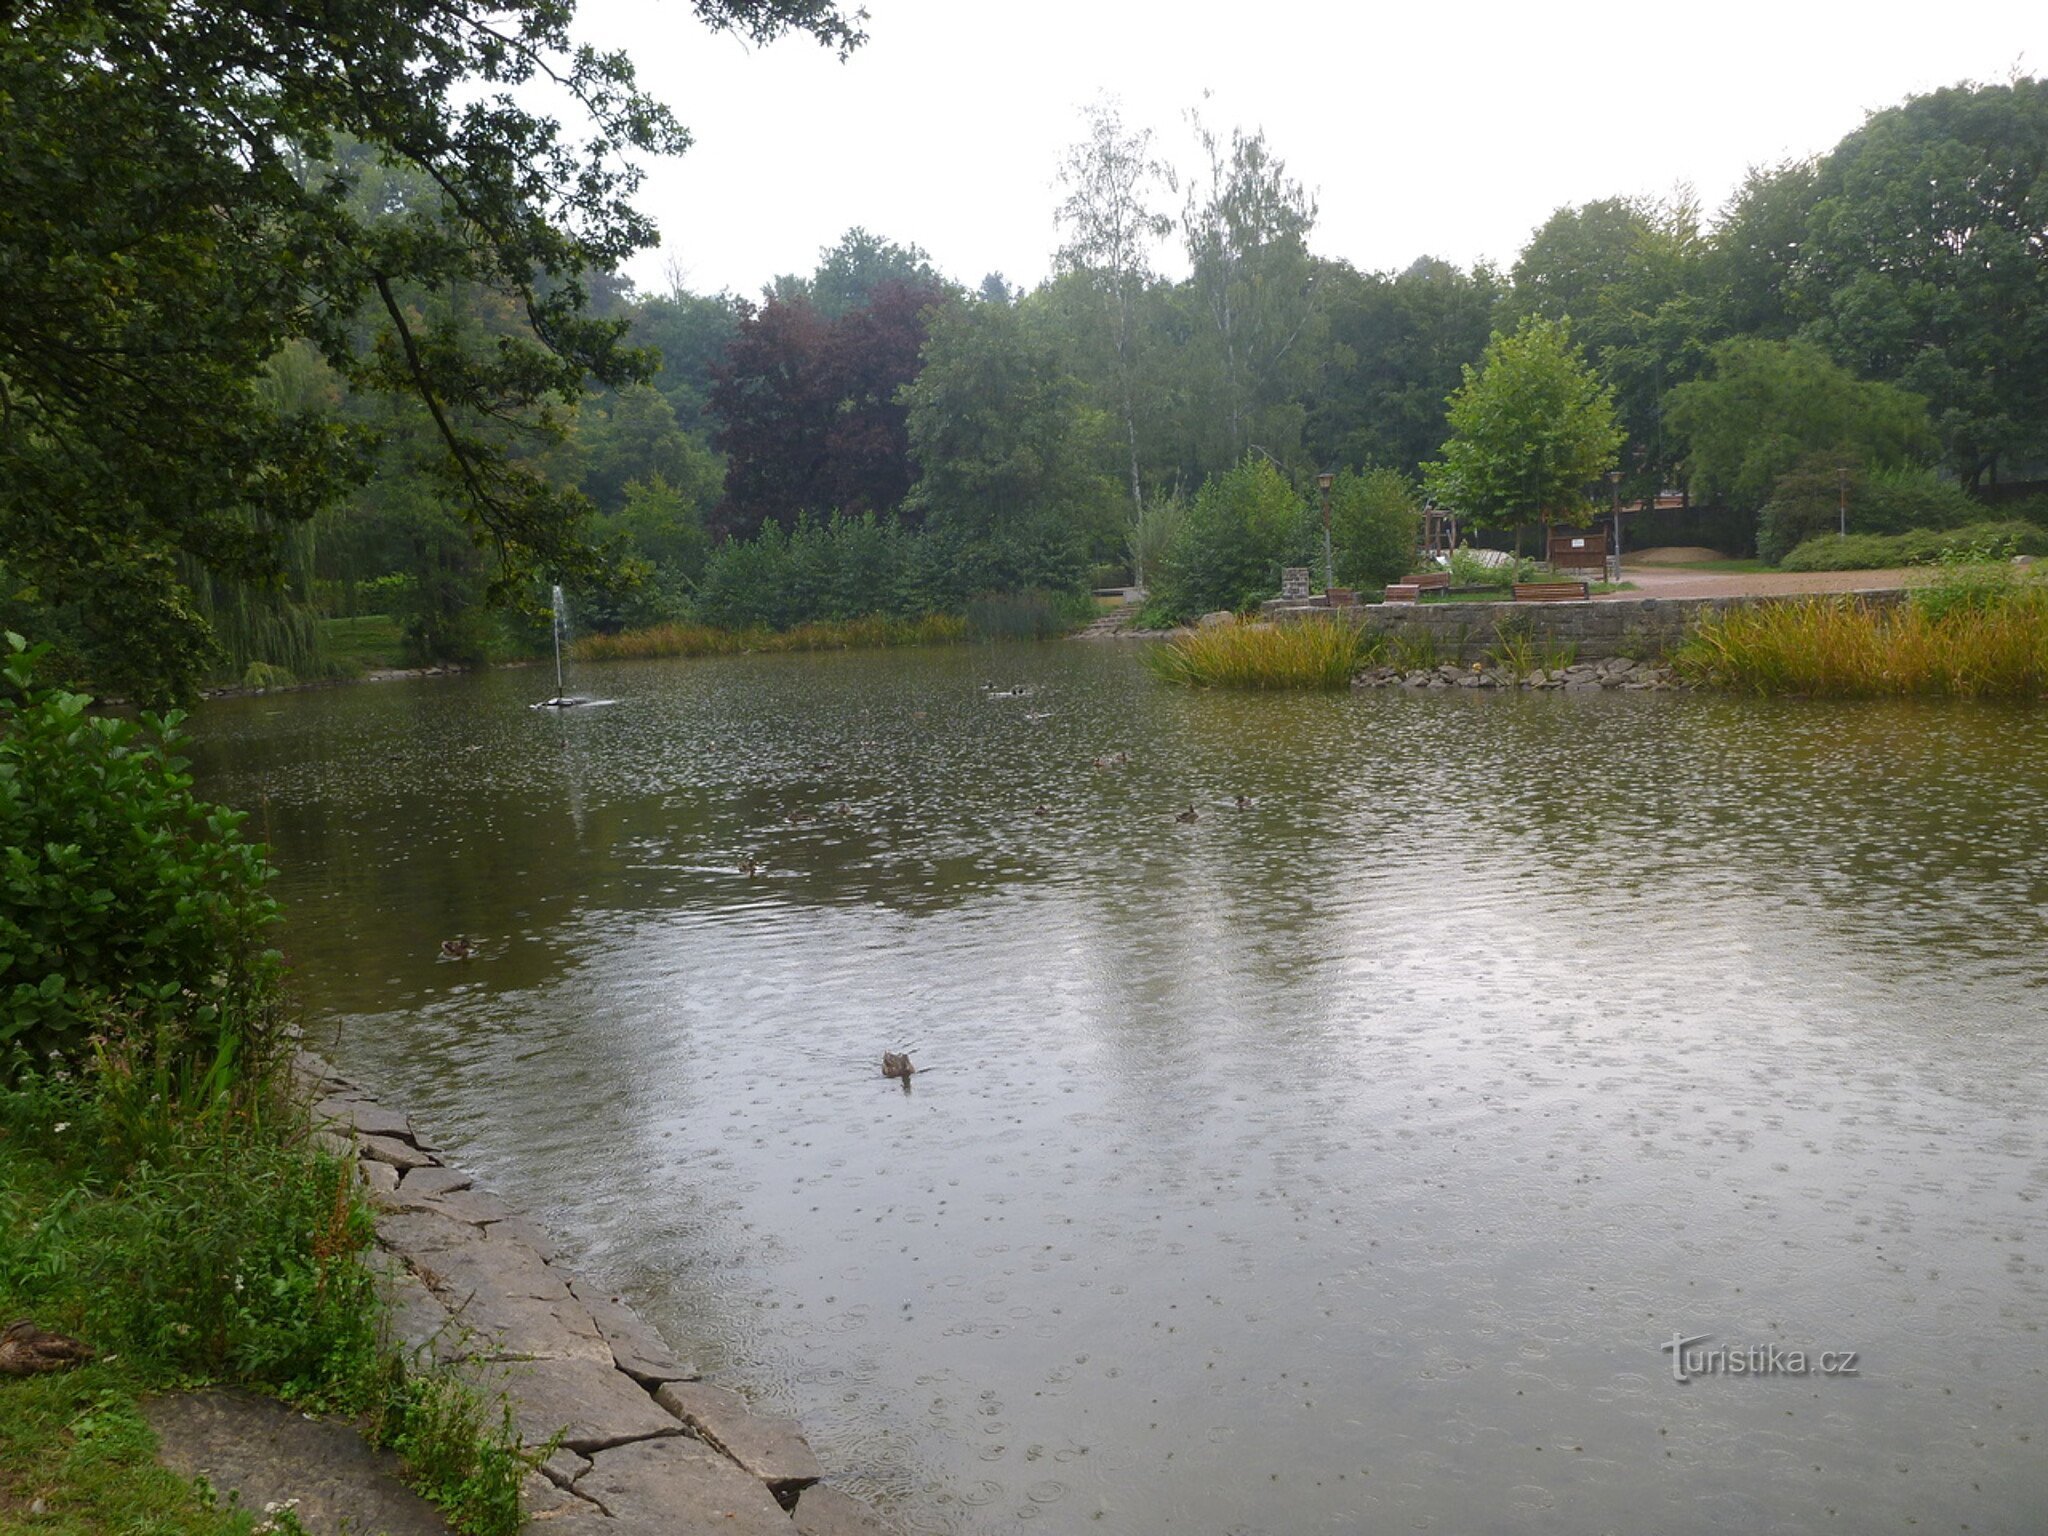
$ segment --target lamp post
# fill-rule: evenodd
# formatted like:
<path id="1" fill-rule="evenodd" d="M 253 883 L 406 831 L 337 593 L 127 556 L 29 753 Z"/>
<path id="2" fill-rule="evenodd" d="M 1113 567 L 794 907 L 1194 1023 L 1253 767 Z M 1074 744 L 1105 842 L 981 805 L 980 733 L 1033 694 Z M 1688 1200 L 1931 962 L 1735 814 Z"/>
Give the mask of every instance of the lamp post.
<path id="1" fill-rule="evenodd" d="M 1612 560 L 1613 570 L 1612 579 L 1618 583 L 1620 579 L 1622 548 L 1622 523 L 1621 506 L 1619 498 L 1622 473 L 1618 469 L 1608 472 L 1607 477 L 1610 487 L 1611 496 L 1613 540 Z"/>
<path id="2" fill-rule="evenodd" d="M 1839 525 L 1838 536 L 1846 538 L 1846 531 L 1847 494 L 1849 482 L 1849 470 L 1845 467 L 1838 467 L 1837 475 L 1838 481 L 1838 505 Z"/>
<path id="3" fill-rule="evenodd" d="M 1333 473 L 1323 472 L 1316 477 L 1320 492 L 1323 529 L 1325 580 L 1324 590 L 1326 594 L 1334 587 L 1334 567 L 1331 522 L 1330 494 L 1334 479 Z"/>

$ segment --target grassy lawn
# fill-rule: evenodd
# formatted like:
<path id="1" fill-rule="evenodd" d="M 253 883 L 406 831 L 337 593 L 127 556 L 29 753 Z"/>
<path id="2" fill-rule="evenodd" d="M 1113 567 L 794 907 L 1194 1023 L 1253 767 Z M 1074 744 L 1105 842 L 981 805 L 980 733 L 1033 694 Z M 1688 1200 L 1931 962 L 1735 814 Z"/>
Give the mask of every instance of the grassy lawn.
<path id="1" fill-rule="evenodd" d="M 139 1390 L 119 1361 L 93 1364 L 72 1372 L 0 1382 L 0 1530 L 46 1532 L 53 1536 L 245 1536 L 255 1516 L 219 1509 L 205 1493 L 155 1462 L 155 1437 L 137 1409 Z"/>
<path id="2" fill-rule="evenodd" d="M 335 662 L 352 671 L 404 667 L 401 631 L 396 621 L 384 615 L 365 615 L 352 618 L 320 620 L 320 638 L 327 655 Z"/>

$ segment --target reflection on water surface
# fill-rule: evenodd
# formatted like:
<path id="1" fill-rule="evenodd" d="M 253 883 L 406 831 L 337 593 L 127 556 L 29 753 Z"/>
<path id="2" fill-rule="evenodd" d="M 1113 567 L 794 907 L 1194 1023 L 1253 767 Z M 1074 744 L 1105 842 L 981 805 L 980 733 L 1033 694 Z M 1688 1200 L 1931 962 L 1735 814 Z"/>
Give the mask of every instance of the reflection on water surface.
<path id="1" fill-rule="evenodd" d="M 1183 1531 L 2035 1529 L 2048 1498 L 2044 1276 L 2048 733 L 2041 714 L 1969 707 L 1772 705 L 1663 695 L 1223 698 L 1155 688 L 1124 648 L 1063 646 L 616 665 L 570 683 L 620 701 L 601 712 L 529 712 L 538 674 L 505 673 L 219 703 L 199 717 L 208 785 L 265 818 L 280 854 L 301 990 L 336 1050 L 491 1184 L 532 1205 L 584 1271 L 613 1284 L 707 1368 L 800 1415 L 832 1474 L 921 1531 Z M 1703 1334 L 1724 1345 L 1861 1350 L 1858 1376 L 1674 1381 L 1663 1340 Z M 883 1049 L 909 1049 L 922 1070 L 908 1095 L 878 1075 Z M 439 962 L 439 938 L 479 939 L 477 961 Z"/>

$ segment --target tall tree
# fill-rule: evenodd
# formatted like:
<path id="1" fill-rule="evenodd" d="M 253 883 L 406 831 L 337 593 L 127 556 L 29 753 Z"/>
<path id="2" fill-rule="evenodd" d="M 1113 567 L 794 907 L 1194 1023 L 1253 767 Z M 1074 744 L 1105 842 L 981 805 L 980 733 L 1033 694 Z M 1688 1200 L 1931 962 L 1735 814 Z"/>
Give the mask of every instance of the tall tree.
<path id="1" fill-rule="evenodd" d="M 1888 467 L 1905 463 L 1932 445 L 1924 400 L 1883 382 L 1859 380 L 1811 343 L 1735 337 L 1713 348 L 1711 376 L 1681 386 L 1672 392 L 1667 412 L 1684 455 L 1693 495 L 1755 513 L 1768 501 L 1776 481 L 1802 459 L 1817 454 L 1836 454 L 1848 467 Z"/>
<path id="2" fill-rule="evenodd" d="M 1030 310 L 977 302 L 952 307 L 936 316 L 921 372 L 906 391 L 912 449 L 919 473 L 910 504 L 930 529 L 979 566 L 975 586 L 1073 586 L 1080 578 L 1082 558 L 1109 542 L 1115 488 L 1093 469 L 1107 422 L 1084 404 L 1080 388 Z"/>
<path id="3" fill-rule="evenodd" d="M 727 495 L 712 519 L 718 532 L 747 538 L 768 522 L 791 530 L 804 514 L 894 512 L 909 489 L 911 477 L 904 387 L 917 375 L 930 311 L 954 301 L 948 287 L 887 282 L 872 291 L 867 305 L 828 320 L 805 297 L 772 300 L 758 310 L 744 305 L 737 333 L 715 371 L 709 405 L 720 424 L 712 442 L 728 456 Z"/>
<path id="4" fill-rule="evenodd" d="M 1329 316 L 1329 345 L 1320 352 L 1321 377 L 1310 406 L 1306 441 L 1319 466 L 1384 464 L 1413 475 L 1444 441 L 1447 397 L 1459 386 L 1464 366 L 1479 360 L 1497 323 L 1504 285 L 1484 264 L 1467 273 L 1447 262 L 1425 256 L 1396 275 L 1358 273 L 1342 263 L 1323 263 L 1318 283 Z"/>
<path id="5" fill-rule="evenodd" d="M 1569 324 L 1530 316 L 1510 335 L 1495 334 L 1478 369 L 1466 367 L 1463 385 L 1451 399 L 1448 420 L 1452 431 L 1441 460 L 1425 467 L 1425 481 L 1431 493 L 1477 526 L 1524 526 L 1536 520 L 1576 521 L 1587 509 L 1585 490 L 1612 466 L 1625 435 L 1615 416 L 1611 391 L 1598 380 L 1571 339 Z"/>
<path id="6" fill-rule="evenodd" d="M 276 571 L 282 529 L 330 503 L 362 470 L 352 442 L 330 418 L 275 408 L 255 387 L 264 363 L 293 337 L 307 338 L 354 389 L 408 391 L 426 407 L 442 449 L 439 473 L 453 504 L 498 558 L 499 587 L 537 564 L 576 564 L 575 508 L 492 429 L 509 418 L 549 429 L 589 377 L 622 382 L 642 368 L 613 324 L 585 313 L 588 279 L 650 243 L 652 227 L 632 205 L 639 155 L 680 151 L 688 138 L 669 112 L 640 91 L 626 57 L 577 46 L 570 0 L 512 0 L 491 9 L 346 0 L 309 6 L 127 6 L 88 0 L 27 0 L 0 34 L 0 280 L 10 298 L 0 333 L 0 541 L 9 569 L 51 602 L 81 609 L 98 680 L 154 698 L 190 690 L 207 644 L 175 557 L 258 578 Z M 704 22 L 763 40 L 796 28 L 844 51 L 860 42 L 859 17 L 829 0 L 694 0 Z M 506 295 L 520 325 L 477 349 L 460 326 L 431 323 L 405 298 L 408 285 L 470 284 Z M 366 217 L 351 202 L 362 169 L 342 156 L 343 137 L 432 179 L 435 201 Z M 529 106 L 526 86 L 556 81 L 584 120 L 580 136 Z"/>
<path id="7" fill-rule="evenodd" d="M 2002 461 L 2048 458 L 2048 80 L 2019 78 L 2006 85 L 1947 88 L 1875 114 L 1822 161 L 1817 173 L 1804 276 L 1812 317 L 1806 332 L 1861 375 L 1890 380 L 1927 397 L 1952 470 L 1969 484 L 1996 473 Z"/>
<path id="8" fill-rule="evenodd" d="M 1103 99 L 1085 109 L 1087 136 L 1067 152 L 1058 176 L 1067 193 L 1056 214 L 1067 237 L 1057 256 L 1061 269 L 1084 274 L 1101 307 L 1114 361 L 1115 397 L 1124 439 L 1134 522 L 1144 519 L 1144 498 L 1139 443 L 1137 388 L 1140 301 L 1153 275 L 1152 249 L 1173 230 L 1172 218 L 1152 205 L 1157 194 L 1175 190 L 1174 176 L 1153 153 L 1151 129 L 1126 129 L 1115 102 Z M 1141 586 L 1145 578 L 1141 568 L 1133 576 Z"/>
<path id="9" fill-rule="evenodd" d="M 1218 469 L 1254 449 L 1285 462 L 1295 451 L 1305 413 L 1297 400 L 1312 373 L 1323 328 L 1307 241 L 1317 218 L 1317 204 L 1271 151 L 1263 133 L 1233 129 L 1227 143 L 1194 112 L 1189 117 L 1206 162 L 1206 176 L 1190 186 L 1182 229 L 1190 263 L 1192 296 L 1205 320 L 1214 366 L 1214 406 L 1223 446 Z"/>

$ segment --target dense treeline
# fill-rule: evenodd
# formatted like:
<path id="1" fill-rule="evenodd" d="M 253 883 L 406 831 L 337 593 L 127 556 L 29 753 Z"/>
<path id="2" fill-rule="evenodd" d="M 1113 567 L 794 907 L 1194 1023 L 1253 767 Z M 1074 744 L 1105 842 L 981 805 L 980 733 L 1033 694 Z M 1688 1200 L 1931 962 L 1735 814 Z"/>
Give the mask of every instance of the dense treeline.
<path id="1" fill-rule="evenodd" d="M 1888 534 L 1981 521 L 1976 494 L 2048 468 L 2048 81 L 1943 90 L 1876 114 L 1823 157 L 1756 170 L 1714 218 L 1689 195 L 1609 198 L 1556 211 L 1504 272 L 1421 257 L 1399 272 L 1363 272 L 1314 246 L 1318 205 L 1262 133 L 1223 132 L 1189 113 L 1196 174 L 1171 173 L 1158 136 L 1098 104 L 1060 167 L 1055 273 L 1028 293 L 992 273 L 972 289 L 936 271 L 925 251 L 854 228 L 806 275 L 778 275 L 755 298 L 636 290 L 591 264 L 574 279 L 589 390 L 531 378 L 517 410 L 478 394 L 452 414 L 388 388 L 415 336 L 426 353 L 518 345 L 532 318 L 515 290 L 460 268 L 386 285 L 355 321 L 383 375 L 314 338 L 289 339 L 264 363 L 259 384 L 324 451 L 353 453 L 353 481 L 306 519 L 254 519 L 275 556 L 265 568 L 220 557 L 221 538 L 178 544 L 172 593 L 221 640 L 228 666 L 318 667 L 319 618 L 388 614 L 414 660 L 475 658 L 546 633 L 501 604 L 560 576 L 581 624 L 608 630 L 675 620 L 741 625 L 964 610 L 988 593 L 1072 595 L 1092 585 L 1145 584 L 1163 617 L 1248 602 L 1275 586 L 1281 565 L 1323 560 L 1321 474 L 1329 473 L 1335 579 L 1374 587 L 1408 568 L 1421 498 L 1432 493 L 1473 528 L 1513 529 L 1676 488 L 1727 510 L 1744 545 L 1777 560 L 1851 503 L 1851 529 Z M 349 171 L 347 211 L 372 233 L 445 217 L 446 195 L 426 173 L 378 161 L 371 175 L 337 136 L 293 172 L 308 187 Z M 111 672 L 87 604 L 24 559 L 2 567 L 6 612 Z M 446 462 L 451 430 L 521 499 L 494 521 Z"/>

